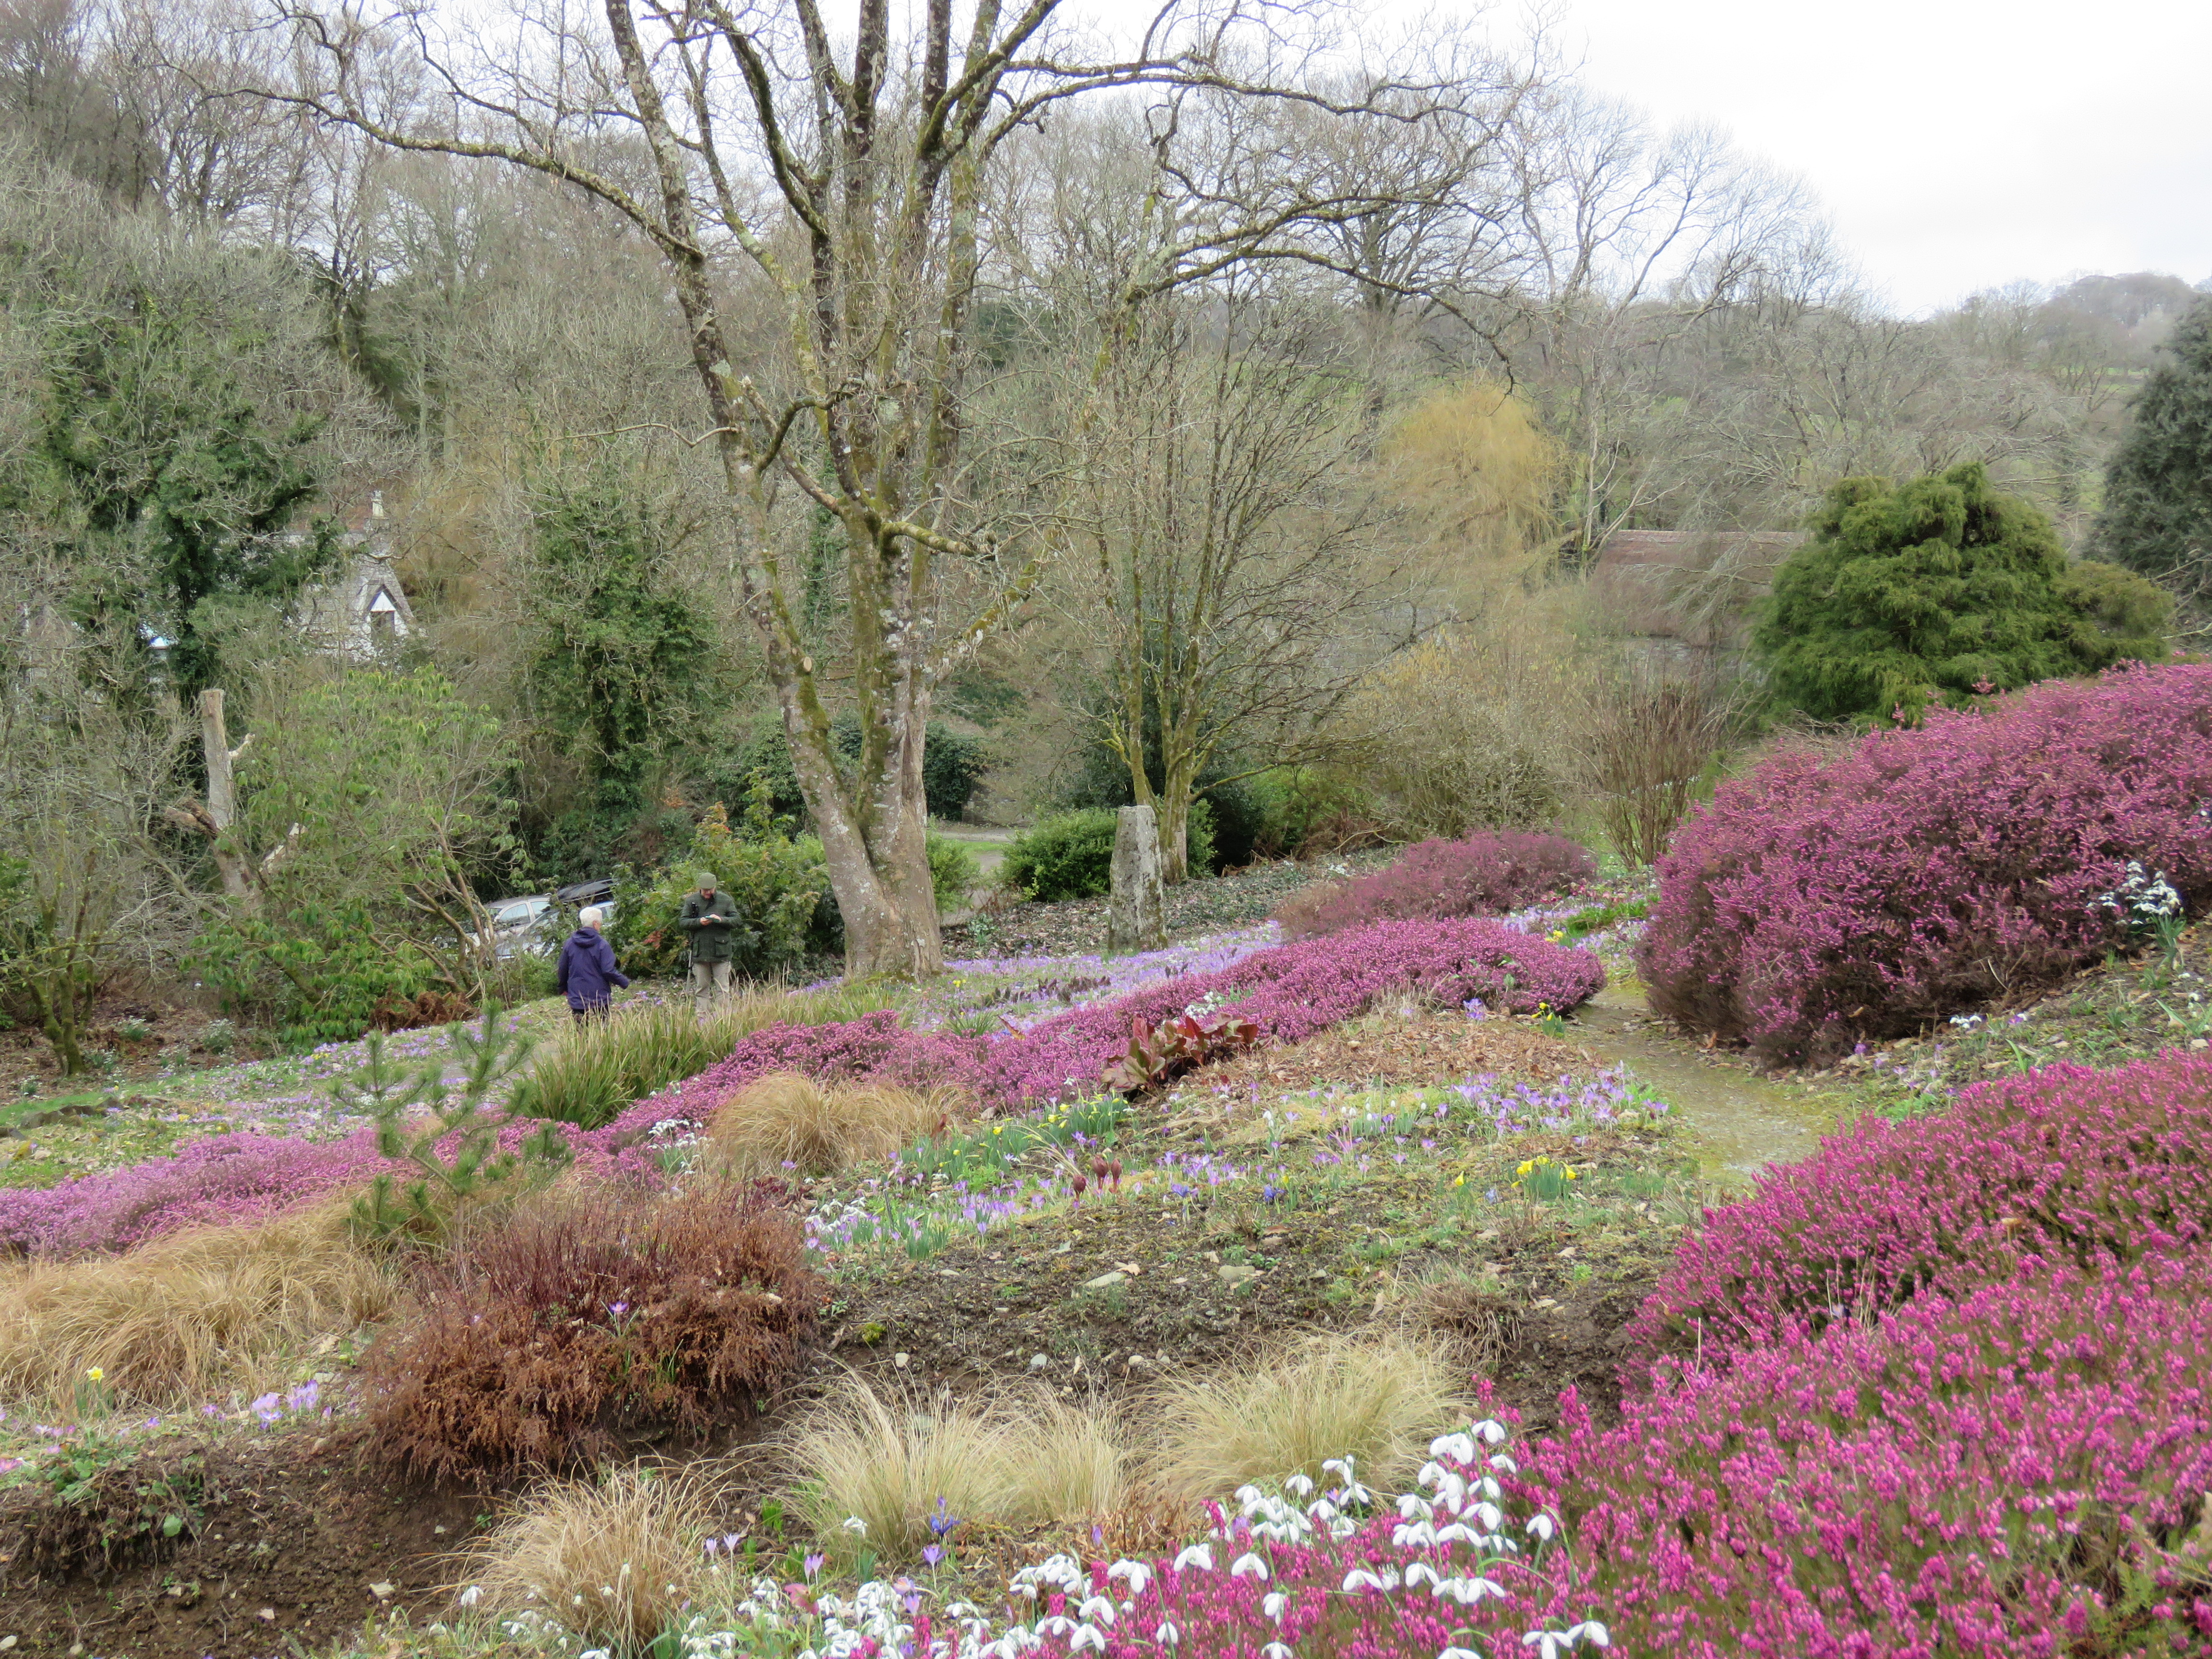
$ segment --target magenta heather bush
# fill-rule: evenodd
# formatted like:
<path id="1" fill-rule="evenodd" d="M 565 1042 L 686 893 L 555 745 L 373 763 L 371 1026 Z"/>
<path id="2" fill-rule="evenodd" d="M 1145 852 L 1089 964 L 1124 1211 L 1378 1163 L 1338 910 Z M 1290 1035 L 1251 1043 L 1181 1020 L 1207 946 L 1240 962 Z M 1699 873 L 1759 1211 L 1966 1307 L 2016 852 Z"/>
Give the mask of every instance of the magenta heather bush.
<path id="1" fill-rule="evenodd" d="M 778 1072 L 794 1072 L 826 1080 L 872 1080 L 923 1089 L 949 1085 L 964 1088 L 983 1100 L 996 1095 L 981 1058 L 985 1045 L 978 1039 L 905 1028 L 892 1011 L 880 1011 L 854 1020 L 810 1026 L 780 1024 L 762 1028 L 739 1042 L 729 1057 L 685 1081 L 672 1093 L 650 1098 L 608 1127 L 614 1127 L 657 1102 L 666 1117 L 686 1117 L 702 1123 L 722 1100 L 762 1076 Z"/>
<path id="2" fill-rule="evenodd" d="M 2194 913 L 2212 896 L 2212 665 L 2117 668 L 2092 683 L 2049 682 L 1977 711 L 1932 714 L 1921 728 L 1872 733 L 1833 758 L 1788 748 L 1726 786 L 1679 831 L 1658 868 L 1660 889 L 1638 957 L 1654 1009 L 1694 1029 L 1745 1041 L 1771 1061 L 1826 1058 L 1862 1037 L 1896 1035 L 2005 992 L 2046 981 L 2096 958 L 2123 937 L 2113 910 L 2099 901 L 2121 884 L 2130 860 L 2166 877 Z"/>
<path id="3" fill-rule="evenodd" d="M 1607 1610 L 1615 1644 L 1632 1653 L 1819 1659 L 1823 1656 L 2203 1655 L 2212 1628 L 2204 1549 L 2197 1528 L 2212 1473 L 2212 1405 L 2204 1356 L 2212 1352 L 2212 1260 L 2200 1251 L 2100 1276 L 2046 1267 L 1952 1298 L 1932 1293 L 1870 1324 L 1843 1323 L 1740 1355 L 1727 1377 L 1694 1376 L 1668 1396 L 1626 1404 L 1620 1424 L 1601 1433 L 1569 1399 L 1565 1441 L 1531 1448 L 1527 1462 L 1567 1520 L 1589 1596 Z"/>
<path id="4" fill-rule="evenodd" d="M 1533 1012 L 1540 1003 L 1564 1012 L 1588 1000 L 1605 981 L 1602 965 L 1587 951 L 1556 945 L 1494 921 L 1387 923 L 1255 952 L 1219 969 L 1163 980 L 1111 1002 L 1076 1009 L 1041 1022 L 1026 1031 L 973 1039 L 902 1028 L 890 1012 L 826 1026 L 766 1028 L 739 1045 L 729 1059 L 695 1076 L 674 1092 L 641 1103 L 627 1119 L 657 1103 L 662 1115 L 703 1121 L 731 1093 L 771 1071 L 794 1070 L 824 1078 L 867 1077 L 920 1086 L 957 1083 L 988 1104 L 1009 1108 L 1098 1088 L 1103 1072 L 1126 1052 L 1133 1020 L 1156 1024 L 1215 994 L 1261 1026 L 1265 1038 L 1291 1043 L 1363 1012 L 1387 993 L 1411 990 L 1454 1006 L 1474 997 L 1499 1012 Z"/>
<path id="5" fill-rule="evenodd" d="M 369 1179 L 385 1163 L 375 1152 L 373 1131 L 342 1141 L 318 1143 L 256 1133 L 226 1134 L 195 1142 L 173 1155 L 106 1174 L 74 1177 L 47 1189 L 0 1189 L 0 1253 L 61 1255 L 86 1250 L 121 1250 L 180 1227 L 255 1219 Z"/>
<path id="6" fill-rule="evenodd" d="M 1039 1023 L 1021 1039 L 997 1039 L 985 1057 L 1006 1100 L 1042 1099 L 1096 1085 L 1103 1068 L 1125 1051 L 1133 1019 L 1156 1024 L 1212 995 L 1261 1026 L 1265 1042 L 1297 1042 L 1330 1025 L 1360 1014 L 1389 994 L 1410 991 L 1453 1007 L 1478 998 L 1492 1010 L 1529 1014 L 1541 1004 L 1562 1012 L 1580 1006 L 1604 985 L 1605 971 L 1594 953 L 1545 941 L 1494 920 L 1382 922 L 1254 953 L 1221 969 L 1163 981 L 1111 1003 L 1077 1009 Z"/>
<path id="7" fill-rule="evenodd" d="M 1486 831 L 1456 841 L 1436 839 L 1416 843 L 1387 869 L 1295 896 L 1275 912 L 1287 940 L 1312 938 L 1380 921 L 1459 918 L 1505 914 L 1565 893 L 1595 876 L 1595 866 L 1581 845 L 1559 836 L 1532 832 Z"/>
<path id="8" fill-rule="evenodd" d="M 1932 1286 L 1953 1292 L 2045 1260 L 2094 1270 L 2212 1241 L 2212 1056 L 2174 1051 L 2109 1072 L 2063 1064 L 1967 1088 L 1946 1113 L 1896 1126 L 1876 1117 L 1825 1142 L 1810 1159 L 1763 1170 L 1751 1199 L 1708 1212 L 1701 1232 L 1686 1241 L 1628 1332 L 1626 1375 L 1638 1380 L 1695 1351 L 1710 1367 L 1778 1340 L 1793 1322 L 1818 1328 L 1841 1311 L 1856 1316 L 1894 1306 Z"/>
<path id="9" fill-rule="evenodd" d="M 1364 1522 L 1346 1522 L 1255 1496 L 1204 1546 L 1149 1565 L 1051 1562 L 1017 1577 L 1039 1595 L 1035 1616 L 984 1651 L 1148 1659 L 1169 1650 L 1213 1658 L 1316 1652 L 1370 1659 L 1598 1650 L 1704 1659 L 2014 1659 L 2014 1656 L 2203 1656 L 2212 1625 L 2200 1516 L 2212 1472 L 2212 1402 L 2203 1356 L 2212 1352 L 2212 1259 L 2199 1252 L 2102 1277 L 2049 1268 L 1814 1335 L 1796 1330 L 1722 1377 L 1702 1373 L 1668 1399 L 1629 1403 L 1618 1426 L 1599 1431 L 1571 1392 L 1563 1401 L 1562 1436 L 1486 1455 L 1468 1435 L 1438 1442 L 1419 1492 Z M 936 1651 L 920 1625 L 915 1652 Z"/>
<path id="10" fill-rule="evenodd" d="M 369 1182 L 380 1172 L 405 1173 L 410 1166 L 380 1158 L 372 1130 L 363 1130 L 338 1141 L 315 1142 L 246 1132 L 218 1135 L 191 1143 L 175 1154 L 110 1172 L 75 1177 L 46 1189 L 0 1188 L 0 1255 L 64 1255 L 89 1251 L 120 1251 L 184 1227 L 252 1222 Z M 601 1129 L 588 1131 L 559 1123 L 577 1168 L 600 1177 L 658 1185 L 662 1170 L 652 1154 L 651 1131 L 673 1115 L 664 1097 L 641 1102 Z M 500 1149 L 511 1152 L 544 1125 L 525 1119 L 501 1126 Z M 441 1144 L 441 1156 L 452 1158 L 459 1136 Z"/>

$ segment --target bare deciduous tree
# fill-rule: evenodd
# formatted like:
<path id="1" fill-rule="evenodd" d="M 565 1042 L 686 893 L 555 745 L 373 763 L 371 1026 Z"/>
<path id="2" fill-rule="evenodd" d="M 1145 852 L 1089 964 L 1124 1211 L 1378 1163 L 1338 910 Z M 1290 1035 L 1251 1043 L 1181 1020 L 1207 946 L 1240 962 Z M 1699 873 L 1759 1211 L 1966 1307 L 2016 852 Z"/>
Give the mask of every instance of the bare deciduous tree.
<path id="1" fill-rule="evenodd" d="M 931 973 L 942 963 L 926 852 L 922 745 L 933 684 L 1030 591 L 1054 550 L 1048 538 L 1000 538 L 973 494 L 967 393 L 989 178 L 1008 139 L 1075 100 L 1127 91 L 1148 101 L 1158 258 L 1127 283 L 1133 301 L 1260 258 L 1319 258 L 1320 234 L 1408 193 L 1401 181 L 1340 181 L 1325 167 L 1286 166 L 1267 112 L 1290 105 L 1334 122 L 1418 123 L 1443 101 L 1432 91 L 1386 76 L 1344 98 L 1307 77 L 1314 15 L 1291 5 L 1160 12 L 1131 50 L 1091 52 L 1055 22 L 1061 0 L 927 3 L 911 37 L 901 34 L 887 0 L 860 0 L 842 43 L 816 0 L 734 9 L 721 0 L 611 0 L 589 29 L 572 9 L 528 0 L 505 30 L 483 29 L 411 0 L 382 9 L 353 0 L 276 0 L 305 78 L 253 89 L 398 149 L 493 158 L 553 177 L 607 204 L 652 241 L 665 262 L 725 480 L 734 568 L 845 918 L 850 971 Z M 796 621 L 783 490 L 833 515 L 844 542 L 851 643 L 838 663 L 816 660 Z M 439 93 L 432 103 L 404 94 L 386 72 L 395 40 L 412 45 Z M 860 714 L 861 753 L 841 766 L 824 700 L 832 685 Z M 949 586 L 991 594 L 956 621 L 938 603 Z"/>
<path id="2" fill-rule="evenodd" d="M 1375 533 L 1379 507 L 1368 472 L 1361 354 L 1340 313 L 1251 274 L 1142 307 L 1099 387 L 1097 416 L 1084 429 L 1067 523 L 1076 549 L 1057 587 L 1082 680 L 1073 700 L 1127 767 L 1135 802 L 1158 808 L 1164 872 L 1171 884 L 1188 878 L 1188 819 L 1200 779 L 1228 763 L 1232 776 L 1306 757 L 1319 726 L 1381 649 L 1380 613 L 1402 563 Z"/>

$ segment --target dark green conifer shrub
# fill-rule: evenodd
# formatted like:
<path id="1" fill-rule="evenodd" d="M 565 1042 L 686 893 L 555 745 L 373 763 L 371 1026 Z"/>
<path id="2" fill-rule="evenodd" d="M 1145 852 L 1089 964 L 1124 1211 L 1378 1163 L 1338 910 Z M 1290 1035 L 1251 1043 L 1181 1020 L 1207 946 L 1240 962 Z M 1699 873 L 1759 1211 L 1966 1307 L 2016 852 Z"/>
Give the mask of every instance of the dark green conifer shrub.
<path id="1" fill-rule="evenodd" d="M 2130 423 L 2113 453 L 2107 471 L 2105 508 L 2097 524 L 2094 544 L 2101 556 L 2143 575 L 2200 592 L 2212 568 L 2212 297 L 2196 303 L 2164 344 L 2168 359 L 2151 373 L 2130 404 Z"/>
<path id="2" fill-rule="evenodd" d="M 2071 566 L 2048 520 L 2030 504 L 1996 492 L 1978 461 L 1901 483 L 1875 477 L 1848 478 L 1835 485 L 1811 521 L 1812 538 L 1782 566 L 1754 640 L 1778 702 L 1820 718 L 1915 721 L 1929 705 L 1966 706 L 1980 691 L 2016 690 L 2039 680 L 2093 673 L 2124 659 L 2163 660 L 2172 606 L 2144 580 L 2108 567 Z"/>

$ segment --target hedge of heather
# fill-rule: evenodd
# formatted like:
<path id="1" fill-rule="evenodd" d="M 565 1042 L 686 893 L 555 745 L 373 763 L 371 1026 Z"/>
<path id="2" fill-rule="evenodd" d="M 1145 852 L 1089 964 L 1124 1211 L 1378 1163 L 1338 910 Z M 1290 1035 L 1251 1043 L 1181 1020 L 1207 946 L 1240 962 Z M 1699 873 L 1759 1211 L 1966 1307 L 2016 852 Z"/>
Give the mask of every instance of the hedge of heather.
<path id="1" fill-rule="evenodd" d="M 1317 1527 L 1285 1528 L 1285 1505 L 1248 1492 L 1243 1516 L 1216 1527 L 1211 1546 L 1140 1566 L 1048 1563 L 1017 1580 L 1039 1586 L 1038 1616 L 984 1651 L 1138 1659 L 1158 1654 L 1419 1656 L 1592 1650 L 1706 1659 L 1869 1659 L 1888 1655 L 2002 1659 L 2024 1655 L 2202 1655 L 2212 1633 L 2212 1589 L 2194 1534 L 2212 1473 L 2212 1257 L 2201 1250 L 2102 1277 L 2048 1267 L 1953 1299 L 1932 1295 L 1874 1322 L 1791 1334 L 1721 1377 L 1705 1373 L 1666 1401 L 1629 1401 L 1617 1426 L 1600 1431 L 1571 1391 L 1559 1437 L 1480 1457 L 1439 1441 L 1419 1492 L 1364 1524 L 1314 1510 Z"/>
<path id="2" fill-rule="evenodd" d="M 729 1094 L 770 1072 L 794 1070 L 824 1078 L 866 1077 L 912 1085 L 957 1084 L 988 1104 L 1008 1108 L 1095 1090 L 1103 1068 L 1125 1051 L 1134 1020 L 1156 1024 L 1214 995 L 1259 1024 L 1267 1039 L 1291 1043 L 1364 1012 L 1388 994 L 1411 992 L 1454 1006 L 1476 997 L 1492 1010 L 1529 1013 L 1543 1004 L 1564 1012 L 1588 1000 L 1604 983 L 1604 970 L 1593 953 L 1547 942 L 1492 920 L 1383 923 L 1253 953 L 1222 969 L 1163 980 L 1115 1000 L 1054 1016 L 1024 1031 L 972 1039 L 900 1027 L 888 1012 L 823 1027 L 767 1027 L 660 1102 L 665 1114 L 702 1120 Z"/>
<path id="3" fill-rule="evenodd" d="M 1666 1398 L 1627 1403 L 1621 1423 L 1602 1433 L 1571 1409 L 1563 1443 L 1534 1447 L 1527 1460 L 1566 1518 L 1590 1595 L 1623 1650 L 1643 1654 L 1801 1656 L 1921 1654 L 1982 1659 L 2030 1654 L 2203 1654 L 2212 1634 L 2212 1605 L 2201 1547 L 2187 1543 L 2212 1478 L 2212 1401 L 2204 1356 L 2212 1352 L 2212 1258 L 2200 1250 L 2101 1276 L 2046 1267 L 1952 1298 L 1932 1293 L 1873 1322 L 1790 1334 Z"/>
<path id="4" fill-rule="evenodd" d="M 1660 890 L 1638 958 L 1654 1009 L 1692 1028 L 1743 1041 L 1771 1061 L 1818 1060 L 1868 1036 L 1891 1036 L 2094 961 L 2122 937 L 2114 912 L 2099 898 L 2119 887 L 2130 860 L 2167 878 L 2194 913 L 2212 895 L 2212 665 L 2118 668 L 2090 683 L 2051 682 L 1974 712 L 1932 714 L 1918 729 L 1872 733 L 1835 757 L 1786 749 L 1722 789 L 1679 832 L 1658 867 Z"/>
<path id="5" fill-rule="evenodd" d="M 1454 918 L 1502 915 L 1568 892 L 1595 875 L 1595 866 L 1583 848 L 1571 840 L 1545 833 L 1481 832 L 1457 841 L 1433 839 L 1415 844 L 1387 869 L 1296 895 L 1275 911 L 1286 940 L 1316 937 L 1379 921 Z"/>
<path id="6" fill-rule="evenodd" d="M 1407 992 L 1454 1007 L 1475 998 L 1493 1011 L 1530 1013 L 1542 1005 L 1561 1012 L 1580 1006 L 1604 985 L 1605 970 L 1593 952 L 1547 942 L 1492 919 L 1379 922 L 1255 953 L 1222 969 L 1162 981 L 1110 1003 L 1072 1011 L 1036 1024 L 1021 1039 L 994 1042 L 987 1058 L 1006 1099 L 1049 1098 L 1095 1083 L 1101 1068 L 1126 1048 L 1133 1019 L 1158 1022 L 1215 994 L 1261 1026 L 1264 1039 L 1291 1043 L 1364 1012 L 1389 995 Z"/>
<path id="7" fill-rule="evenodd" d="M 184 1227 L 255 1221 L 348 1188 L 362 1187 L 381 1171 L 404 1170 L 377 1154 L 373 1130 L 363 1129 L 340 1140 L 315 1142 L 253 1133 L 217 1135 L 190 1144 L 173 1155 L 106 1173 L 77 1176 L 46 1189 L 0 1188 L 0 1253 L 50 1256 L 124 1249 Z M 599 1176 L 649 1185 L 659 1176 L 650 1139 L 654 1125 L 671 1116 L 665 1100 L 648 1097 L 597 1131 L 558 1124 L 577 1168 Z M 542 1126 L 533 1121 L 505 1126 L 500 1139 L 508 1152 Z"/>
<path id="8" fill-rule="evenodd" d="M 1709 1212 L 1700 1233 L 1686 1241 L 1628 1332 L 1627 1376 L 1646 1379 L 1693 1352 L 1714 1367 L 1779 1339 L 1796 1323 L 1816 1329 L 1834 1318 L 1892 1308 L 1932 1287 L 1954 1293 L 2042 1261 L 2063 1261 L 2085 1269 L 2125 1267 L 2156 1254 L 2212 1241 L 2212 1056 L 2174 1052 L 2106 1072 L 2065 1064 L 1971 1086 L 1946 1113 L 1896 1126 L 1876 1117 L 1825 1142 L 1810 1159 L 1765 1170 L 1751 1199 Z"/>

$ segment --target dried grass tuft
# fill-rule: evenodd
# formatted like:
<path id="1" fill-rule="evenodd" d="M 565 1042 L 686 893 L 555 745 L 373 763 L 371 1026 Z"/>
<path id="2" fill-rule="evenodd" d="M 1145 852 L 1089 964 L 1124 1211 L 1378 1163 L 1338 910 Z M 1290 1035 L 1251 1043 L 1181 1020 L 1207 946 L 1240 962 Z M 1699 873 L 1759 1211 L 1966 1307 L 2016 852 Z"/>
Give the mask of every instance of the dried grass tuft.
<path id="1" fill-rule="evenodd" d="M 596 1480 L 551 1481 L 535 1489 L 468 1553 L 464 1598 L 493 1616 L 542 1615 L 588 1642 L 635 1651 L 672 1630 L 705 1587 L 704 1544 L 712 1515 L 713 1484 L 696 1470 L 676 1473 L 635 1467 L 611 1472 Z"/>
<path id="2" fill-rule="evenodd" d="M 1379 1491 L 1411 1473 L 1430 1438 L 1467 1420 L 1460 1370 L 1437 1347 L 1395 1334 L 1320 1337 L 1261 1356 L 1247 1368 L 1222 1376 L 1171 1380 L 1151 1401 L 1146 1484 L 1166 1498 L 1193 1501 L 1224 1497 L 1248 1482 L 1274 1482 L 1297 1472 L 1319 1480 L 1325 1461 L 1351 1455 L 1362 1480 Z"/>
<path id="3" fill-rule="evenodd" d="M 0 1279 L 0 1395 L 40 1394 L 67 1400 L 89 1370 L 102 1370 L 104 1389 L 117 1400 L 155 1407 L 259 1382 L 269 1362 L 306 1344 L 384 1316 L 396 1298 L 397 1285 L 386 1268 L 349 1243 L 349 1196 L 248 1224 L 204 1228 L 165 1236 L 118 1256 L 33 1261 L 12 1267 Z"/>
<path id="4" fill-rule="evenodd" d="M 933 1539 L 928 1521 L 941 1512 L 969 1528 L 1035 1528 L 1106 1514 L 1120 1506 L 1126 1496 L 1127 1457 L 1118 1423 L 1102 1408 L 1063 1401 L 1042 1389 L 981 1404 L 908 1395 L 880 1395 L 857 1376 L 849 1376 L 793 1430 L 783 1449 L 801 1515 L 827 1547 L 848 1559 L 864 1546 L 894 1559 L 911 1560 Z M 843 1526 L 849 1516 L 866 1524 L 864 1536 Z"/>
<path id="5" fill-rule="evenodd" d="M 763 1076 L 738 1091 L 716 1109 L 708 1131 L 708 1147 L 732 1175 L 744 1177 L 780 1175 L 788 1166 L 805 1175 L 830 1174 L 864 1162 L 886 1158 L 972 1110 L 972 1102 L 960 1091 L 945 1088 L 920 1091 L 876 1083 L 853 1085 L 818 1081 L 789 1072 Z"/>

